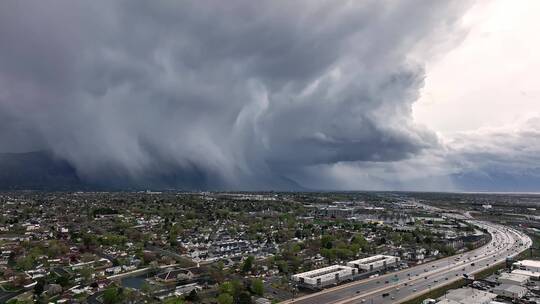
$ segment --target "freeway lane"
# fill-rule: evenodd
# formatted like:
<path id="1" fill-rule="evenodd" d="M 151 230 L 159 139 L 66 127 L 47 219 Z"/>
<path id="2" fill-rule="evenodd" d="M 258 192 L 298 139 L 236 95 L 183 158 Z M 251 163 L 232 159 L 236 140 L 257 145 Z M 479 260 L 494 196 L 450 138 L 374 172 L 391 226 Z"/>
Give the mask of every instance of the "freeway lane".
<path id="1" fill-rule="evenodd" d="M 293 300 L 289 300 L 285 303 L 309 304 L 328 303 L 342 304 L 365 303 L 381 304 L 398 303 L 417 296 L 432 289 L 448 284 L 461 278 L 464 273 L 471 274 L 485 269 L 496 263 L 504 262 L 507 256 L 513 257 L 531 246 L 532 242 L 527 236 L 515 230 L 503 226 L 475 221 L 471 222 L 488 230 L 493 239 L 485 246 L 469 252 L 417 266 L 375 278 L 350 283 L 325 290 Z"/>

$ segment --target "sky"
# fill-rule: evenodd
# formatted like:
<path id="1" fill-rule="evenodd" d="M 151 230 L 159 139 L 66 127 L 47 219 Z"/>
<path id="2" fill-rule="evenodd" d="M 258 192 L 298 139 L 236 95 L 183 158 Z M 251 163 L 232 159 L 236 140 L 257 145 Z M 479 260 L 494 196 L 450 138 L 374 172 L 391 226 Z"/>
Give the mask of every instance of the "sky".
<path id="1" fill-rule="evenodd" d="M 540 78 L 536 76 L 540 64 L 539 1 L 416 1 L 245 1 L 70 1 L 28 2 L 9 0 L 0 2 L 0 152 L 50 151 L 73 166 L 81 179 L 106 183 L 121 180 L 143 185 L 148 181 L 163 180 L 163 187 L 193 187 L 204 189 L 253 190 L 407 190 L 434 191 L 540 191 Z"/>

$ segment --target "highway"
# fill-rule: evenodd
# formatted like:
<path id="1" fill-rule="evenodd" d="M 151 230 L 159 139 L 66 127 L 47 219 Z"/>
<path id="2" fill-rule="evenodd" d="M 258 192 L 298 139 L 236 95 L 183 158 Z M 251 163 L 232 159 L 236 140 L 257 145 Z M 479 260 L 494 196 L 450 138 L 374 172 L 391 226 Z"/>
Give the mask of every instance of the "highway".
<path id="1" fill-rule="evenodd" d="M 381 304 L 400 303 L 418 296 L 431 290 L 451 283 L 463 278 L 463 274 L 471 275 L 486 269 L 495 264 L 505 261 L 507 257 L 514 257 L 532 245 L 532 240 L 524 234 L 516 230 L 495 224 L 476 221 L 469 221 L 472 223 L 487 230 L 493 236 L 489 243 L 477 249 L 461 254 L 376 277 L 341 285 L 295 299 L 286 301 L 282 303 L 309 304 L 319 304 L 323 303 L 344 304 L 364 303 L 371 304 Z"/>

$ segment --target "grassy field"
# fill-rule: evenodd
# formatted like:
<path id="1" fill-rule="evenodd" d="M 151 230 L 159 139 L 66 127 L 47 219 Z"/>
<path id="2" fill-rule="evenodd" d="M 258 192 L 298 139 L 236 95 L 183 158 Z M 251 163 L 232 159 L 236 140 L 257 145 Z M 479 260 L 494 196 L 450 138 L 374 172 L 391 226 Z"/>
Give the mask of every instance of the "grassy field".
<path id="1" fill-rule="evenodd" d="M 483 279 L 488 277 L 493 274 L 497 271 L 505 268 L 506 264 L 505 262 L 500 262 L 502 263 L 495 264 L 491 267 L 475 274 L 475 279 Z"/>
<path id="2" fill-rule="evenodd" d="M 526 258 L 531 259 L 540 259 L 540 235 L 536 233 L 527 233 L 530 238 L 531 236 L 531 238 L 533 242 L 532 246 L 533 250 L 528 250 L 519 255 L 519 258 L 523 258 L 522 259 Z"/>
<path id="3" fill-rule="evenodd" d="M 400 304 L 421 304 L 423 300 L 430 298 L 435 299 L 444 295 L 448 290 L 452 289 L 456 289 L 461 287 L 465 285 L 466 281 L 462 279 L 443 287 L 435 289 L 416 298 L 409 300 L 405 302 L 401 302 Z"/>

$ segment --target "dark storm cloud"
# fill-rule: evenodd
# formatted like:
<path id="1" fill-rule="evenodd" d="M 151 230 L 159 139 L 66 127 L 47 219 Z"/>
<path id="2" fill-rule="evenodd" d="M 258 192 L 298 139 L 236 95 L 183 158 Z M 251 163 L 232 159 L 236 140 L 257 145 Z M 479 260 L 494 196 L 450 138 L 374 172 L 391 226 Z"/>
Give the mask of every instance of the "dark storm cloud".
<path id="1" fill-rule="evenodd" d="M 488 129 L 482 129 L 472 132 L 456 134 L 453 140 L 434 148 L 425 150 L 411 158 L 396 161 L 376 162 L 369 161 L 351 162 L 311 166 L 295 172 L 295 178 L 303 181 L 306 186 L 317 189 L 338 190 L 349 190 L 360 189 L 440 191 L 466 191 L 523 192 L 538 191 L 540 183 L 540 118 L 536 117 L 514 125 Z"/>
<path id="2" fill-rule="evenodd" d="M 509 127 L 502 127 L 495 129 L 481 130 L 460 135 L 451 144 L 452 148 L 449 152 L 450 158 L 455 168 L 451 175 L 456 188 L 471 191 L 538 191 L 540 183 L 540 117 L 534 117 L 517 125 Z"/>
<path id="3" fill-rule="evenodd" d="M 0 8 L 0 112 L 12 119 L 0 121 L 0 128 L 26 136 L 15 144 L 21 149 L 40 143 L 40 148 L 51 150 L 74 165 L 81 176 L 88 179 L 121 178 L 141 180 L 154 176 L 194 175 L 207 186 L 241 188 L 286 187 L 306 167 L 354 161 L 387 162 L 405 159 L 438 144 L 435 134 L 412 123 L 410 106 L 417 98 L 424 77 L 421 56 L 431 53 L 425 46 L 449 34 L 465 9 L 462 4 L 434 1 L 311 1 L 63 1 L 39 2 L 3 1 Z M 4 151 L 14 148 L 9 137 L 2 137 L 1 147 Z"/>

